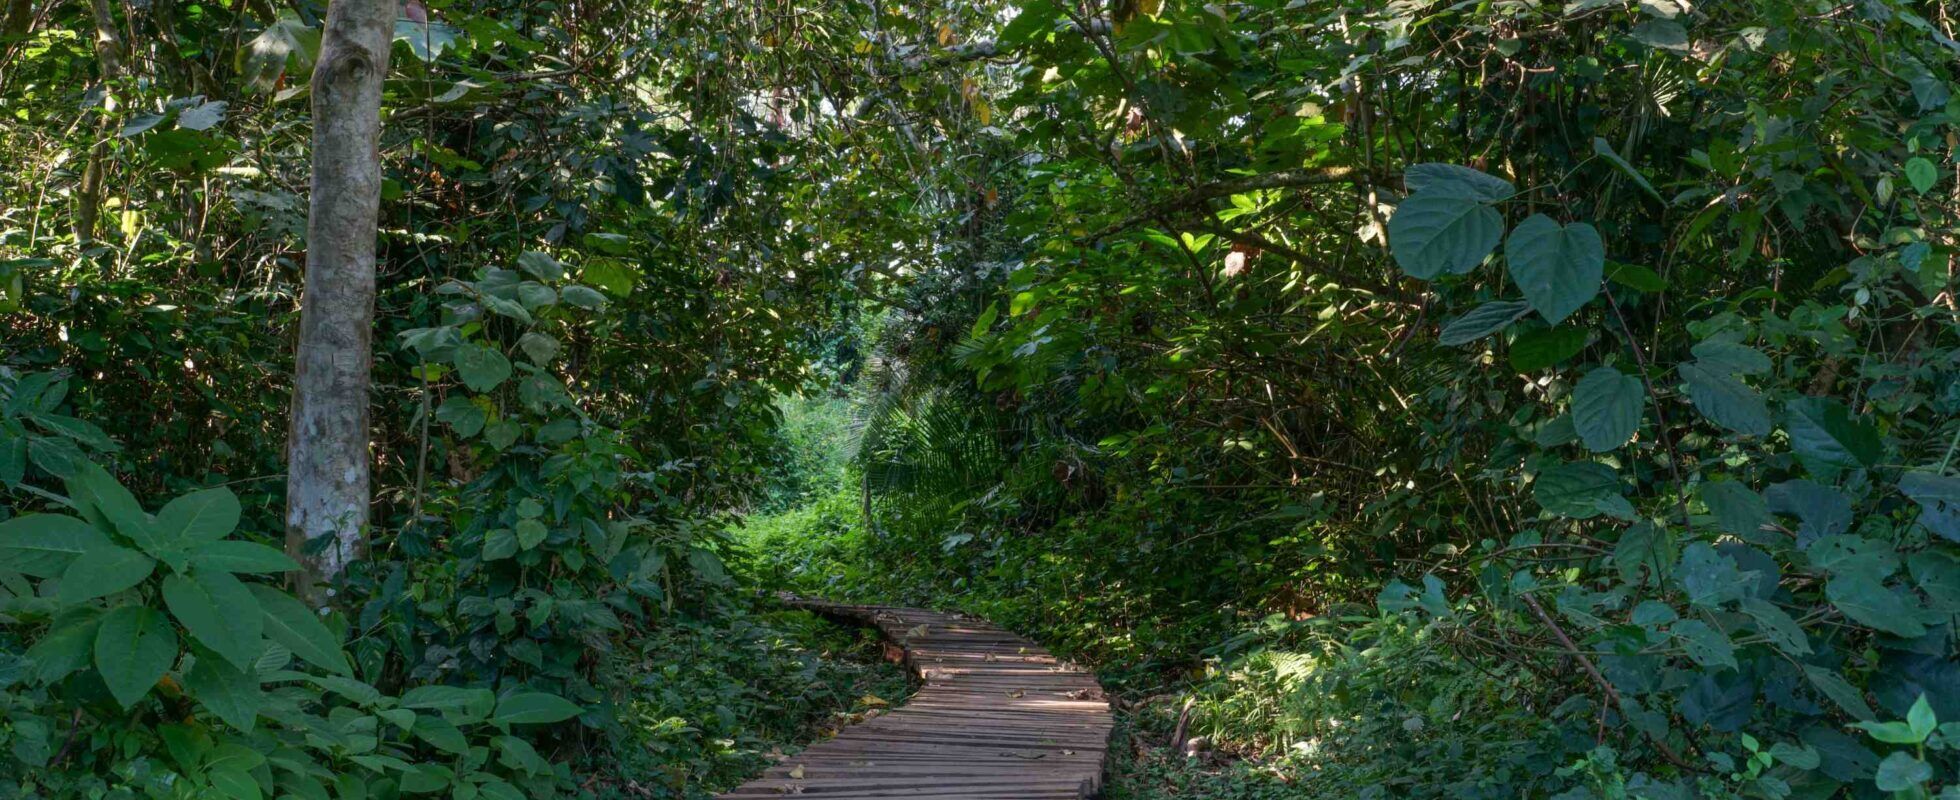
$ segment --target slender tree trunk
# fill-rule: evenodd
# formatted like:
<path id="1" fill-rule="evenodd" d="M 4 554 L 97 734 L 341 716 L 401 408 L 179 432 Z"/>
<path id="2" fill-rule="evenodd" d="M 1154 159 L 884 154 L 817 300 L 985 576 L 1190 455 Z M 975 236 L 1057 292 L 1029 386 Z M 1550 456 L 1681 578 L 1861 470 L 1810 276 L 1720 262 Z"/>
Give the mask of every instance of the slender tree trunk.
<path id="1" fill-rule="evenodd" d="M 361 548 L 370 505 L 369 400 L 376 247 L 382 174 L 379 153 L 380 107 L 396 8 L 396 0 L 331 0 L 312 84 L 313 133 L 308 242 L 288 455 L 287 548 L 306 567 L 298 588 L 312 603 L 325 604 L 321 585 L 339 575 Z"/>
<path id="2" fill-rule="evenodd" d="M 99 116 L 92 132 L 93 138 L 77 190 L 72 224 L 77 246 L 85 246 L 93 242 L 100 208 L 108 145 L 107 140 L 112 118 L 108 110 L 105 96 L 105 108 L 97 112 Z M 95 47 L 105 93 L 114 92 L 114 82 L 122 73 L 124 50 L 122 38 L 107 0 L 91 0 L 90 4 L 95 28 Z"/>

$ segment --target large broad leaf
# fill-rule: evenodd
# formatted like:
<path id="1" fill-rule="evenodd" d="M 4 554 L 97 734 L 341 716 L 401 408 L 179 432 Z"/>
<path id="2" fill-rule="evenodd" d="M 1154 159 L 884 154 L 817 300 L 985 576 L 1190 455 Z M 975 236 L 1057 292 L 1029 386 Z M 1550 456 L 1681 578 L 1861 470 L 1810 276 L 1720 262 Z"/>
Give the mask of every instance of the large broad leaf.
<path id="1" fill-rule="evenodd" d="M 404 708 L 439 711 L 447 715 L 459 715 L 465 718 L 480 719 L 487 717 L 495 706 L 496 700 L 495 694 L 486 689 L 480 689 L 435 685 L 413 687 L 402 695 L 401 704 Z"/>
<path id="2" fill-rule="evenodd" d="M 1908 569 L 1919 589 L 1928 597 L 1931 607 L 1935 612 L 1948 615 L 1960 614 L 1960 558 L 1938 551 L 1929 550 L 1914 555 L 1908 563 Z"/>
<path id="3" fill-rule="evenodd" d="M 139 584 L 150 575 L 155 566 L 155 561 L 137 551 L 112 545 L 103 545 L 85 552 L 75 559 L 63 573 L 58 592 L 58 598 L 64 605 L 71 605 L 123 591 Z"/>
<path id="4" fill-rule="evenodd" d="M 34 665 L 36 679 L 44 683 L 53 683 L 89 664 L 101 617 L 99 611 L 92 608 L 73 610 L 56 617 L 45 634 L 27 651 L 27 655 Z"/>
<path id="5" fill-rule="evenodd" d="M 1740 600 L 1740 609 L 1754 621 L 1758 630 L 1776 646 L 1786 654 L 1799 657 L 1811 654 L 1812 650 L 1807 637 L 1801 626 L 1787 613 L 1769 601 L 1753 597 L 1745 597 Z"/>
<path id="6" fill-rule="evenodd" d="M 266 574 L 299 570 L 298 563 L 279 550 L 258 543 L 228 540 L 206 543 L 188 550 L 188 564 L 193 570 L 235 573 Z"/>
<path id="7" fill-rule="evenodd" d="M 1419 193 L 1404 200 L 1396 209 L 1388 224 L 1392 255 L 1405 272 L 1418 279 L 1431 280 L 1445 273 L 1458 274 L 1468 272 L 1487 256 L 1503 236 L 1503 220 L 1499 213 L 1479 200 Z"/>
<path id="8" fill-rule="evenodd" d="M 1521 301 L 1494 301 L 1475 308 L 1444 326 L 1439 341 L 1446 346 L 1455 346 L 1469 343 L 1486 337 L 1507 327 L 1530 309 L 1529 304 Z"/>
<path id="9" fill-rule="evenodd" d="M 1534 499 L 1550 513 L 1576 519 L 1588 519 L 1603 514 L 1622 519 L 1634 519 L 1634 509 L 1621 493 L 1622 483 L 1617 473 L 1608 466 L 1593 462 L 1575 462 L 1556 466 L 1539 474 L 1533 489 Z"/>
<path id="10" fill-rule="evenodd" d="M 1575 429 L 1586 447 L 1596 453 L 1616 449 L 1627 442 L 1638 427 L 1645 401 L 1644 386 L 1639 379 L 1627 376 L 1610 367 L 1600 367 L 1587 374 L 1575 387 L 1572 402 L 1572 416 Z"/>
<path id="11" fill-rule="evenodd" d="M 296 655 L 312 664 L 339 674 L 351 674 L 351 669 L 337 637 L 330 631 L 316 614 L 295 598 L 269 586 L 252 584 L 247 586 L 264 612 L 264 630 L 266 637 L 290 650 Z"/>
<path id="12" fill-rule="evenodd" d="M 459 29 L 443 23 L 422 22 L 406 19 L 400 19 L 395 22 L 394 40 L 407 43 L 412 53 L 420 60 L 426 62 L 433 60 L 454 45 Z"/>
<path id="13" fill-rule="evenodd" d="M 186 546 L 223 539 L 237 527 L 241 514 L 241 508 L 236 496 L 229 489 L 218 488 L 193 492 L 173 499 L 158 512 L 155 525 L 161 540 Z"/>
<path id="14" fill-rule="evenodd" d="M 92 525 L 74 517 L 46 514 L 29 514 L 0 522 L 0 567 L 34 577 L 47 578 L 60 576 L 76 558 L 88 550 L 111 546 L 108 538 Z"/>
<path id="15" fill-rule="evenodd" d="M 1545 214 L 1534 214 L 1517 225 L 1505 241 L 1505 252 L 1513 282 L 1521 289 L 1532 306 L 1547 321 L 1555 325 L 1568 317 L 1598 294 L 1603 280 L 1605 259 L 1602 240 L 1594 228 L 1584 223 L 1561 225 Z"/>
<path id="16" fill-rule="evenodd" d="M 1799 546 L 1806 547 L 1821 538 L 1845 532 L 1850 529 L 1854 517 L 1850 498 L 1836 489 L 1807 480 L 1779 482 L 1769 487 L 1767 493 L 1767 504 L 1772 513 L 1796 516 L 1799 520 L 1798 540 Z"/>
<path id="17" fill-rule="evenodd" d="M 1567 326 L 1533 331 L 1521 335 L 1512 343 L 1509 354 L 1509 360 L 1514 369 L 1520 372 L 1529 373 L 1550 367 L 1573 357 L 1583 350 L 1588 340 L 1587 332 L 1580 328 Z"/>
<path id="18" fill-rule="evenodd" d="M 1868 467 L 1878 464 L 1883 454 L 1883 446 L 1877 427 L 1866 421 L 1853 419 L 1849 408 L 1839 401 L 1817 397 L 1802 397 L 1788 403 L 1785 424 L 1792 446 L 1799 458 L 1810 471 L 1824 477 L 1835 476 L 1840 470 Z"/>
<path id="19" fill-rule="evenodd" d="M 1831 602 L 1847 617 L 1872 628 L 1904 638 L 1914 638 L 1924 635 L 1929 615 L 1906 595 L 1862 574 L 1844 574 L 1832 578 L 1827 585 L 1826 593 Z"/>
<path id="20" fill-rule="evenodd" d="M 1960 542 L 1960 478 L 1945 476 L 1926 471 L 1908 471 L 1901 476 L 1898 482 L 1899 491 L 1922 506 L 1918 522 L 1929 530 L 1950 540 Z"/>
<path id="21" fill-rule="evenodd" d="M 1612 558 L 1613 565 L 1626 582 L 1639 584 L 1644 573 L 1654 576 L 1671 574 L 1678 559 L 1674 540 L 1669 532 L 1646 521 L 1641 521 L 1624 530 L 1616 543 Z"/>
<path id="22" fill-rule="evenodd" d="M 1726 603 L 1743 597 L 1748 579 L 1732 559 L 1718 552 L 1707 543 L 1696 542 L 1683 549 L 1678 574 L 1691 605 L 1714 610 Z"/>
<path id="23" fill-rule="evenodd" d="M 1703 484 L 1698 491 L 1698 496 L 1716 518 L 1719 525 L 1724 531 L 1744 537 L 1756 536 L 1762 527 L 1771 521 L 1767 503 L 1763 496 L 1736 481 L 1724 479 Z"/>
<path id="24" fill-rule="evenodd" d="M 78 467 L 73 477 L 66 481 L 71 500 L 84 517 L 103 527 L 111 527 L 132 541 L 141 549 L 153 556 L 160 556 L 167 548 L 155 531 L 154 521 L 143 509 L 134 496 L 103 468 L 92 463 L 84 463 Z"/>
<path id="25" fill-rule="evenodd" d="M 121 606 L 104 616 L 98 628 L 94 649 L 97 669 L 114 698 L 124 707 L 131 706 L 143 697 L 170 668 L 178 654 L 178 640 L 167 618 L 160 612 L 141 606 Z"/>
<path id="26" fill-rule="evenodd" d="M 1769 433 L 1771 425 L 1766 401 L 1762 396 L 1730 374 L 1709 369 L 1698 362 L 1689 362 L 1679 366 L 1679 373 L 1687 384 L 1687 394 L 1698 410 L 1715 424 L 1744 435 L 1763 436 Z"/>
<path id="27" fill-rule="evenodd" d="M 1857 719 L 1864 721 L 1874 720 L 1876 715 L 1861 692 L 1836 672 L 1827 668 L 1807 664 L 1803 666 L 1806 677 L 1818 690 L 1842 709 Z"/>
<path id="28" fill-rule="evenodd" d="M 166 577 L 162 585 L 162 596 L 171 613 L 195 639 L 240 670 L 250 670 L 263 650 L 264 617 L 254 596 L 243 584 L 229 574 L 221 571 L 196 571 L 189 576 L 173 575 Z"/>
<path id="29" fill-rule="evenodd" d="M 303 87 L 309 77 L 320 46 L 320 31 L 305 24 L 292 11 L 282 11 L 279 18 L 239 50 L 237 67 L 242 80 L 252 91 L 269 92 L 284 84 Z"/>
<path id="30" fill-rule="evenodd" d="M 1512 183 L 1469 167 L 1444 163 L 1423 163 L 1410 166 L 1404 172 L 1406 186 L 1410 193 L 1459 198 L 1488 202 L 1506 200 L 1517 193 Z"/>
<path id="31" fill-rule="evenodd" d="M 435 716 L 417 715 L 410 731 L 414 736 L 446 752 L 458 755 L 468 755 L 469 745 L 466 736 L 454 725 L 440 717 Z"/>
<path id="32" fill-rule="evenodd" d="M 534 692 L 520 692 L 503 698 L 497 705 L 495 714 L 490 721 L 499 725 L 522 724 L 544 724 L 560 722 L 576 716 L 583 711 L 580 707 L 556 695 Z"/>
<path id="33" fill-rule="evenodd" d="M 264 701 L 264 695 L 255 672 L 249 669 L 241 670 L 230 664 L 220 655 L 206 651 L 199 653 L 195 664 L 185 677 L 186 687 L 195 699 L 225 723 L 244 732 L 249 732 L 253 729 L 258 712 Z"/>
<path id="34" fill-rule="evenodd" d="M 491 348 L 473 344 L 464 344 L 455 349 L 454 362 L 465 384 L 474 391 L 485 392 L 493 390 L 512 375 L 512 366 L 509 360 L 501 353 Z"/>
<path id="35" fill-rule="evenodd" d="M 1738 667 L 1733 643 L 1728 635 L 1697 619 L 1687 619 L 1676 623 L 1669 629 L 1676 640 L 1697 664 L 1710 669 Z"/>

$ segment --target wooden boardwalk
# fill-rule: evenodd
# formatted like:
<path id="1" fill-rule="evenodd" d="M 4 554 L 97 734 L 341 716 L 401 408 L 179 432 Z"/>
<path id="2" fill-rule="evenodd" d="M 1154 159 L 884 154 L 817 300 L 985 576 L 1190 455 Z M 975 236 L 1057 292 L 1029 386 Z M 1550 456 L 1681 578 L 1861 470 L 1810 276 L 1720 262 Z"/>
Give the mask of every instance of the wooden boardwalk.
<path id="1" fill-rule="evenodd" d="M 800 796 L 842 800 L 878 798 L 922 798 L 938 800 L 1059 800 L 1091 797 L 1100 787 L 1112 717 L 1100 686 L 1091 674 L 1060 662 L 1044 650 L 985 621 L 954 614 L 902 608 L 845 605 L 793 599 L 790 603 L 839 620 L 874 626 L 903 652 L 905 662 L 924 683 L 920 690 L 901 707 L 857 725 L 774 766 L 760 778 L 718 797 L 745 798 Z"/>

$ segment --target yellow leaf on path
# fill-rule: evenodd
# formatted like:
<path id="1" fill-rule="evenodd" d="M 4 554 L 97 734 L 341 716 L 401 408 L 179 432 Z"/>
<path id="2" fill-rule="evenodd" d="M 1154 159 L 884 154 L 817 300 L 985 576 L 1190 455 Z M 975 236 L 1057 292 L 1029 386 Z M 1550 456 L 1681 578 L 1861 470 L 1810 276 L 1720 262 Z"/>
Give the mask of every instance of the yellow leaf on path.
<path id="1" fill-rule="evenodd" d="M 804 765 L 798 763 L 789 773 L 790 778 L 795 779 L 803 779 L 805 775 Z"/>

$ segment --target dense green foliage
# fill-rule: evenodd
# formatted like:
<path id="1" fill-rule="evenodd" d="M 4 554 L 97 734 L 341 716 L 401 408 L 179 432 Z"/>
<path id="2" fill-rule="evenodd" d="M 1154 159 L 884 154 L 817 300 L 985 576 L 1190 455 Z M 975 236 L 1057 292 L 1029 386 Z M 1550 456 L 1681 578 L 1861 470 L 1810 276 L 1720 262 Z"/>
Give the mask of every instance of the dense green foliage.
<path id="1" fill-rule="evenodd" d="M 858 3 L 405 3 L 384 99 L 373 440 L 376 497 L 366 550 L 319 617 L 278 589 L 287 390 L 306 254 L 307 96 L 322 4 L 7 1 L 0 6 L 0 150 L 22 178 L 0 190 L 0 795 L 125 797 L 690 796 L 729 784 L 826 718 L 897 689 L 890 675 L 822 657 L 863 650 L 803 617 L 762 611 L 757 588 L 963 607 L 1096 665 L 1128 714 L 1112 796 L 1803 797 L 1960 795 L 1960 245 L 1955 242 L 1960 47 L 1946 3 L 1620 0 Z"/>
<path id="2" fill-rule="evenodd" d="M 1121 3 L 1101 18 L 1064 3 L 1028 2 L 998 34 L 1015 66 L 994 73 L 998 204 L 962 232 L 959 265 L 925 268 L 882 336 L 867 384 L 861 458 L 866 525 L 836 536 L 843 500 L 817 507 L 807 537 L 769 528 L 778 576 L 815 590 L 845 575 L 856 592 L 958 603 L 1066 645 L 1144 698 L 1201 667 L 1193 724 L 1245 752 L 1293 759 L 1291 796 L 1347 796 L 1319 776 L 1384 777 L 1417 796 L 1820 796 L 1959 791 L 1960 669 L 1951 623 L 1960 606 L 1954 468 L 1960 429 L 1960 322 L 1953 245 L 1954 40 L 1942 5 L 1756 2 L 1695 6 L 1664 2 L 1551 4 Z M 1313 630 L 1244 647 L 1270 621 Z"/>

